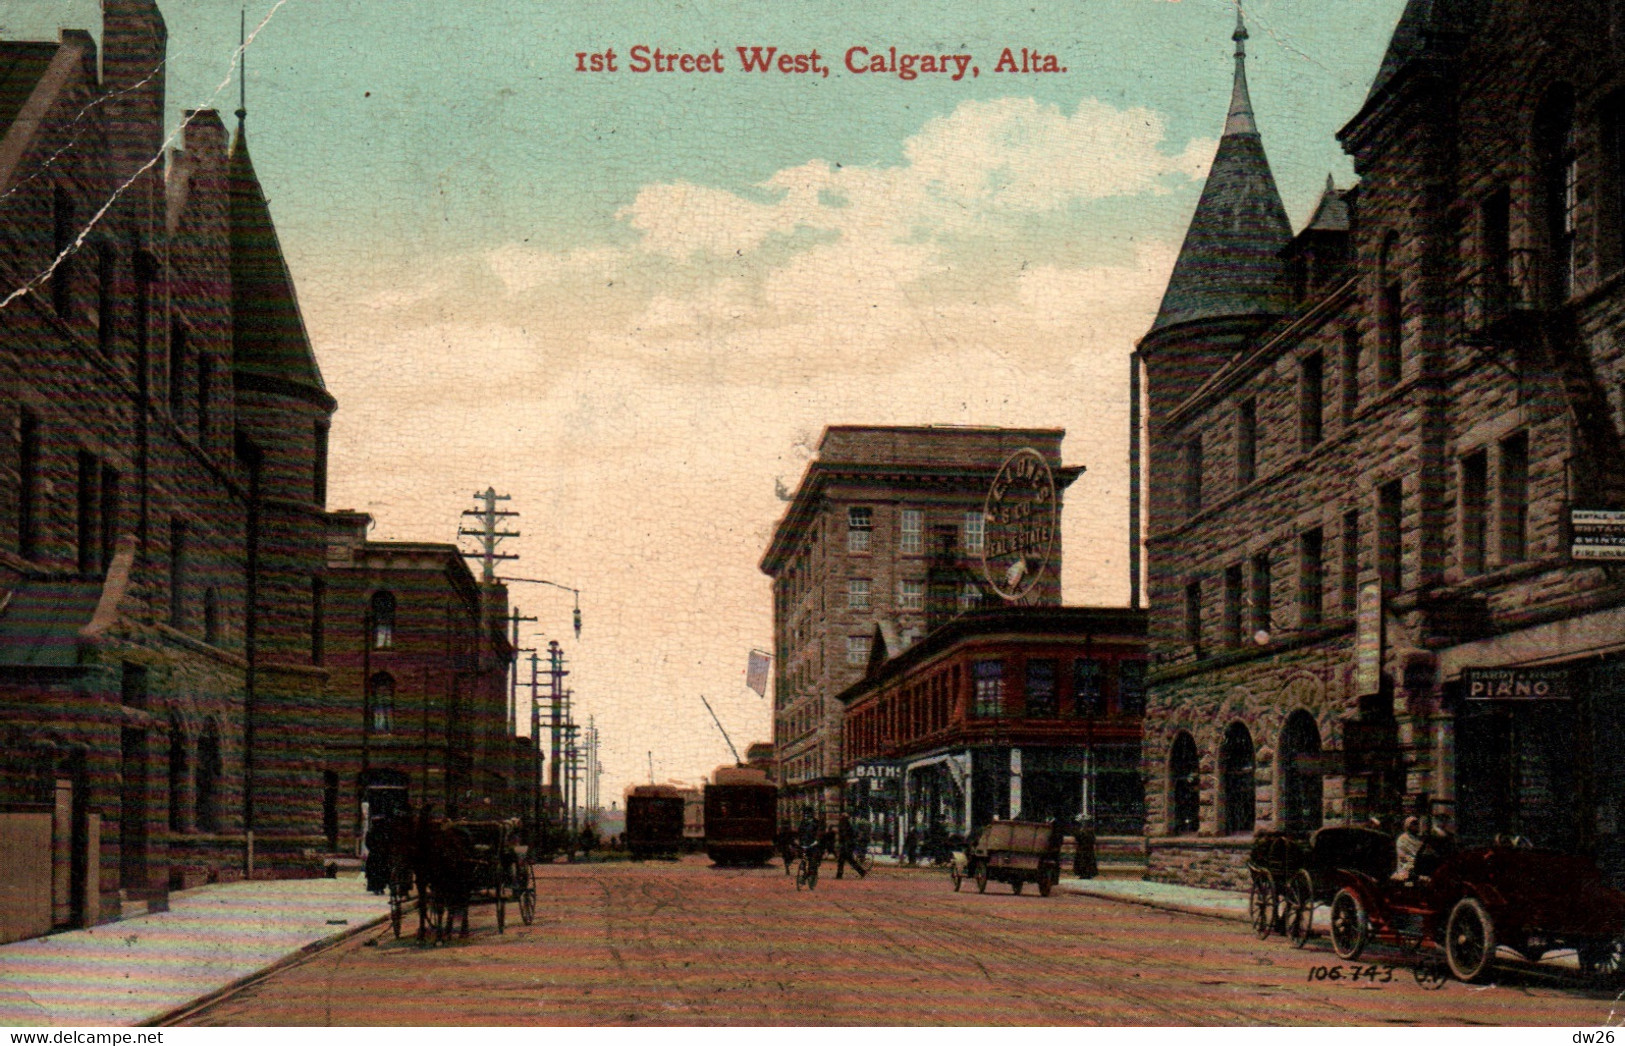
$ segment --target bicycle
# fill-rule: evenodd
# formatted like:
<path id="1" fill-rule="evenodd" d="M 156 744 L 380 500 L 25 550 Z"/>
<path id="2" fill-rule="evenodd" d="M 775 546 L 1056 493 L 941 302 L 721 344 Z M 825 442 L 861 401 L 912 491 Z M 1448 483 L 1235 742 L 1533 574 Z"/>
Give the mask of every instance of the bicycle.
<path id="1" fill-rule="evenodd" d="M 809 891 L 816 888 L 819 867 L 821 862 L 821 855 L 817 848 L 803 848 L 798 865 L 796 879 L 796 886 L 799 891 L 804 885 Z"/>

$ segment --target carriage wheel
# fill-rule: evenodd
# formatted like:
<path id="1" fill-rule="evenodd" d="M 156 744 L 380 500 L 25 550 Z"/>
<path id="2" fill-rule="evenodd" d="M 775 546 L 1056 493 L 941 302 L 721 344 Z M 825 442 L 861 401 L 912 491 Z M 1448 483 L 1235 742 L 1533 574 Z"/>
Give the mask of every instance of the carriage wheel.
<path id="1" fill-rule="evenodd" d="M 1617 978 L 1625 969 L 1625 938 L 1593 938 L 1580 942 L 1576 952 L 1582 974 L 1600 980 Z"/>
<path id="2" fill-rule="evenodd" d="M 1249 892 L 1249 919 L 1256 937 L 1261 940 L 1266 939 L 1275 928 L 1277 919 L 1278 900 L 1273 876 L 1270 872 L 1256 870 L 1252 873 Z"/>
<path id="3" fill-rule="evenodd" d="M 1471 982 L 1481 980 L 1489 970 L 1496 946 L 1493 922 L 1482 904 L 1475 898 L 1467 897 L 1457 902 L 1450 914 L 1446 932 L 1446 958 L 1452 973 L 1461 980 Z"/>
<path id="4" fill-rule="evenodd" d="M 400 892 L 392 886 L 390 893 L 390 922 L 394 938 L 399 940 L 403 921 L 405 902 L 406 898 Z"/>
<path id="5" fill-rule="evenodd" d="M 985 893 L 987 887 L 988 879 L 987 868 L 985 863 L 978 862 L 976 868 L 974 877 L 977 887 L 979 893 Z"/>
<path id="6" fill-rule="evenodd" d="M 495 890 L 496 898 L 496 921 L 499 934 L 505 933 L 506 905 L 506 888 L 499 880 Z"/>
<path id="7" fill-rule="evenodd" d="M 1364 906 L 1359 897 L 1349 889 L 1345 888 L 1338 892 L 1332 903 L 1329 921 L 1334 952 L 1343 960 L 1352 961 L 1360 956 L 1369 940 L 1369 920 Z"/>
<path id="8" fill-rule="evenodd" d="M 1286 891 L 1283 915 L 1286 931 L 1294 947 L 1302 948 L 1311 936 L 1315 903 L 1312 878 L 1307 870 L 1302 870 L 1289 881 Z"/>

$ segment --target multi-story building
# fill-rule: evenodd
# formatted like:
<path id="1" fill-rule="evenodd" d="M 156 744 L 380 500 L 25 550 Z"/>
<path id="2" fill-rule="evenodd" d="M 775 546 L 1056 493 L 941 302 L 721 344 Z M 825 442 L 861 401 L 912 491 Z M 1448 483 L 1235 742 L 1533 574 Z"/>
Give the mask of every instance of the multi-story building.
<path id="1" fill-rule="evenodd" d="M 1238 49 L 1235 91 L 1222 142 L 1155 325 L 1138 346 L 1148 380 L 1152 484 L 1149 551 L 1153 657 L 1145 758 L 1153 876 L 1239 884 L 1245 844 L 1255 830 L 1305 831 L 1329 821 L 1451 812 L 1464 842 L 1510 834 L 1596 856 L 1616 882 L 1625 877 L 1625 775 L 1612 757 L 1625 739 L 1625 589 L 1616 559 L 1625 477 L 1619 469 L 1625 382 L 1625 125 L 1620 118 L 1625 29 L 1619 4 L 1411 0 L 1363 105 L 1339 134 L 1361 180 L 1354 190 L 1328 189 L 1307 229 L 1292 236 L 1265 159 Z"/>
<path id="2" fill-rule="evenodd" d="M 1069 829 L 1082 817 L 1104 834 L 1141 834 L 1144 818 L 1140 757 L 1146 674 L 1144 610 L 1081 607 L 1017 606 L 976 611 L 959 616 L 891 658 L 879 647 L 865 677 L 835 697 L 844 707 L 842 771 L 846 779 L 848 810 L 866 821 L 893 853 L 909 830 L 926 839 L 972 834 L 993 819 L 1061 820 Z"/>
<path id="3" fill-rule="evenodd" d="M 778 767 L 783 817 L 808 805 L 829 812 L 841 809 L 841 705 L 834 697 L 865 675 L 878 629 L 892 652 L 900 651 L 955 614 L 980 607 L 992 591 L 982 571 L 989 488 L 1004 462 L 1023 447 L 1039 455 L 1054 475 L 1056 523 L 1047 561 L 1024 581 L 1026 604 L 1054 605 L 1060 602 L 1059 494 L 1083 469 L 1060 467 L 1061 430 L 930 426 L 869 427 L 835 426 L 827 428 L 762 561 L 761 570 L 773 578 L 775 667 L 774 753 Z"/>
<path id="4" fill-rule="evenodd" d="M 104 0 L 101 54 L 89 32 L 65 31 L 57 42 L 0 42 L 0 427 L 10 435 L 0 441 L 0 881 L 0 941 L 105 921 L 167 902 L 168 890 L 211 878 L 314 873 L 333 832 L 323 832 L 328 774 L 353 775 L 345 762 L 286 764 L 336 693 L 323 653 L 325 613 L 346 614 L 328 587 L 326 516 L 327 431 L 336 404 L 324 386 L 239 115 L 234 139 L 215 111 L 188 112 L 178 148 L 165 153 L 164 85 L 168 30 L 154 0 Z M 501 593 L 482 593 L 473 601 L 500 614 Z M 493 742 L 505 767 L 515 758 L 510 742 Z M 440 584 L 468 596 L 447 565 Z M 476 765 L 466 791 L 485 785 Z"/>

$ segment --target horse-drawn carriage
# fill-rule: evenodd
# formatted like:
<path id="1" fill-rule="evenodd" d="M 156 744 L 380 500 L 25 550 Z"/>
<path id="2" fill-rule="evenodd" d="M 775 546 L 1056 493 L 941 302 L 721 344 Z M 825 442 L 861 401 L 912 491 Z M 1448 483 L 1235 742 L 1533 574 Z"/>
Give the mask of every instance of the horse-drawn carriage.
<path id="1" fill-rule="evenodd" d="M 498 933 L 505 932 L 507 905 L 515 904 L 525 925 L 533 923 L 536 895 L 529 848 L 521 839 L 518 821 L 414 821 L 401 817 L 380 822 L 371 834 L 369 844 L 385 861 L 392 931 L 398 939 L 407 909 L 415 903 L 419 913 L 418 941 L 423 942 L 431 936 L 442 944 L 450 935 L 453 923 L 460 917 L 462 934 L 467 935 L 469 906 L 478 901 L 495 905 Z"/>
<path id="2" fill-rule="evenodd" d="M 954 855 L 950 872 L 954 889 L 958 891 L 965 878 L 974 879 L 979 892 L 985 892 L 988 881 L 1008 883 L 1017 895 L 1028 881 L 1036 884 L 1042 896 L 1048 897 L 1060 876 L 1060 855 L 1062 834 L 1056 825 L 1038 822 L 996 820 L 985 826 L 972 849 Z"/>
<path id="3" fill-rule="evenodd" d="M 1314 832 L 1306 842 L 1291 834 L 1270 832 L 1257 835 L 1249 859 L 1249 918 L 1255 933 L 1261 940 L 1273 933 L 1285 933 L 1297 947 L 1302 947 L 1311 935 L 1315 908 L 1330 904 L 1339 886 L 1338 871 L 1351 868 L 1375 877 L 1387 876 L 1395 866 L 1394 837 L 1380 831 L 1358 826 L 1330 826 Z"/>

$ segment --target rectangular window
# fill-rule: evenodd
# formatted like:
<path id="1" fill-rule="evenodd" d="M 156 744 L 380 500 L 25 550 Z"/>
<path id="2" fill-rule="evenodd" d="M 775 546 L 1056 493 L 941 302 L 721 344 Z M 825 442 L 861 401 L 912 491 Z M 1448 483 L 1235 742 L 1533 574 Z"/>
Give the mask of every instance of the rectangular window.
<path id="1" fill-rule="evenodd" d="M 1356 611 L 1359 571 L 1359 550 L 1360 540 L 1359 513 L 1356 509 L 1347 511 L 1343 514 L 1342 525 L 1341 599 L 1343 614 L 1352 616 Z"/>
<path id="2" fill-rule="evenodd" d="M 1481 206 L 1480 216 L 1481 256 L 1483 295 L 1482 307 L 1488 318 L 1501 316 L 1511 304 L 1511 290 L 1510 253 L 1511 237 L 1510 194 L 1506 187 L 1501 187 L 1487 196 Z"/>
<path id="3" fill-rule="evenodd" d="M 1057 689 L 1056 685 L 1057 663 L 1053 660 L 1030 660 L 1026 663 L 1025 682 L 1025 715 L 1030 718 L 1055 718 L 1058 714 Z"/>
<path id="4" fill-rule="evenodd" d="M 1321 353 L 1316 352 L 1305 357 L 1300 364 L 1299 400 L 1300 414 L 1300 445 L 1306 451 L 1321 443 L 1323 432 L 1324 359 Z"/>
<path id="5" fill-rule="evenodd" d="M 1381 336 L 1378 360 L 1378 381 L 1385 386 L 1390 386 L 1400 381 L 1403 339 L 1403 305 L 1402 282 L 1396 277 L 1385 283 L 1381 289 L 1379 323 Z"/>
<path id="6" fill-rule="evenodd" d="M 313 498 L 316 507 L 324 509 L 327 497 L 327 480 L 329 449 L 329 439 L 330 425 L 325 422 L 317 422 L 314 427 Z"/>
<path id="7" fill-rule="evenodd" d="M 1399 594 L 1402 578 L 1402 526 L 1403 490 L 1401 481 L 1395 479 L 1379 488 L 1376 542 L 1379 574 L 1385 595 Z"/>
<path id="8" fill-rule="evenodd" d="M 900 514 L 900 529 L 899 552 L 906 555 L 917 555 L 923 553 L 923 511 L 914 509 L 903 509 Z"/>
<path id="9" fill-rule="evenodd" d="M 1123 715 L 1140 716 L 1145 715 L 1146 697 L 1146 664 L 1142 661 L 1122 661 L 1119 666 L 1119 710 Z"/>
<path id="10" fill-rule="evenodd" d="M 25 559 L 34 559 L 39 553 L 39 516 L 41 483 L 40 438 L 40 425 L 37 416 L 26 411 L 21 415 L 19 457 L 20 479 L 18 526 L 18 540 L 19 554 Z"/>
<path id="11" fill-rule="evenodd" d="M 1485 567 L 1487 534 L 1486 520 L 1488 480 L 1488 456 L 1481 450 L 1461 459 L 1459 466 L 1459 487 L 1460 565 L 1464 576 L 1471 577 L 1482 573 Z"/>
<path id="12" fill-rule="evenodd" d="M 172 628 L 183 629 L 187 619 L 185 602 L 187 582 L 187 528 L 184 521 L 176 519 L 171 521 L 170 529 L 169 588 L 169 622 Z"/>
<path id="13" fill-rule="evenodd" d="M 1108 714 L 1105 661 L 1093 658 L 1080 658 L 1074 661 L 1073 681 L 1075 714 L 1079 716 L 1103 716 Z"/>
<path id="14" fill-rule="evenodd" d="M 1197 434 L 1186 443 L 1184 449 L 1184 465 L 1183 492 L 1184 508 L 1187 515 L 1193 515 L 1199 512 L 1202 506 L 1203 460 L 1203 451 L 1201 435 Z"/>
<path id="15" fill-rule="evenodd" d="M 65 321 L 72 319 L 73 309 L 74 274 L 73 255 L 70 250 L 77 236 L 74 201 L 66 189 L 59 185 L 53 191 L 53 247 L 52 262 L 55 267 L 51 277 L 52 305 L 58 317 Z"/>
<path id="16" fill-rule="evenodd" d="M 871 641 L 869 636 L 848 636 L 847 641 L 847 664 L 853 666 L 866 666 L 870 657 Z"/>
<path id="17" fill-rule="evenodd" d="M 1186 644 L 1193 648 L 1197 656 L 1200 656 L 1201 636 L 1201 585 L 1199 579 L 1187 582 L 1184 595 L 1184 627 Z"/>
<path id="18" fill-rule="evenodd" d="M 1224 577 L 1223 602 L 1223 645 L 1233 648 L 1239 647 L 1242 643 L 1243 607 L 1245 601 L 1243 589 L 1243 569 L 1241 564 L 1234 564 L 1226 569 Z"/>
<path id="19" fill-rule="evenodd" d="M 1528 438 L 1526 433 L 1518 433 L 1501 441 L 1499 459 L 1500 466 L 1499 487 L 1500 562 L 1510 564 L 1523 561 L 1527 555 L 1527 540 L 1529 496 L 1529 459 Z"/>
<path id="20" fill-rule="evenodd" d="M 849 578 L 848 583 L 848 609 L 869 609 L 869 591 L 870 581 L 866 578 Z"/>
<path id="21" fill-rule="evenodd" d="M 967 582 L 962 586 L 958 603 L 960 612 L 966 612 L 978 609 L 982 603 L 982 591 L 974 582 Z"/>
<path id="22" fill-rule="evenodd" d="M 872 509 L 865 507 L 849 507 L 848 512 L 848 552 L 868 552 L 870 547 L 870 537 L 872 529 Z"/>
<path id="23" fill-rule="evenodd" d="M 985 543 L 985 517 L 982 510 L 964 511 L 962 526 L 962 539 L 965 552 L 969 554 L 980 554 L 984 551 Z"/>
<path id="24" fill-rule="evenodd" d="M 1300 539 L 1299 598 L 1300 628 L 1317 628 L 1322 623 L 1323 583 L 1323 533 L 1319 527 L 1302 534 Z"/>
<path id="25" fill-rule="evenodd" d="M 311 577 L 312 610 L 311 615 L 311 664 L 318 666 L 324 664 L 325 656 L 325 579 L 321 577 Z"/>
<path id="26" fill-rule="evenodd" d="M 976 661 L 973 666 L 974 700 L 974 715 L 980 717 L 993 717 L 1002 716 L 1004 709 L 1003 699 L 1004 695 L 1003 661 L 994 659 Z"/>
<path id="27" fill-rule="evenodd" d="M 1344 332 L 1342 351 L 1341 406 L 1342 419 L 1345 425 L 1352 424 L 1358 409 L 1359 401 L 1359 378 L 1361 350 L 1361 340 L 1359 328 L 1352 323 Z"/>
<path id="28" fill-rule="evenodd" d="M 112 467 L 102 466 L 100 484 L 101 567 L 104 572 L 111 567 L 117 544 L 120 510 L 120 474 Z"/>
<path id="29" fill-rule="evenodd" d="M 98 490 L 99 464 L 93 455 L 81 450 L 77 455 L 76 561 L 79 574 L 90 575 L 98 573 L 100 566 L 101 534 L 98 520 L 99 498 Z"/>
<path id="30" fill-rule="evenodd" d="M 1256 477 L 1257 400 L 1250 398 L 1237 405 L 1236 469 L 1238 489 L 1251 484 Z"/>
<path id="31" fill-rule="evenodd" d="M 925 582 L 921 580 L 904 579 L 899 581 L 898 604 L 899 609 L 906 610 L 922 610 L 924 605 Z"/>
<path id="32" fill-rule="evenodd" d="M 1251 562 L 1251 623 L 1254 633 L 1270 633 L 1272 624 L 1272 606 L 1271 561 L 1270 554 L 1267 550 L 1253 555 Z"/>

